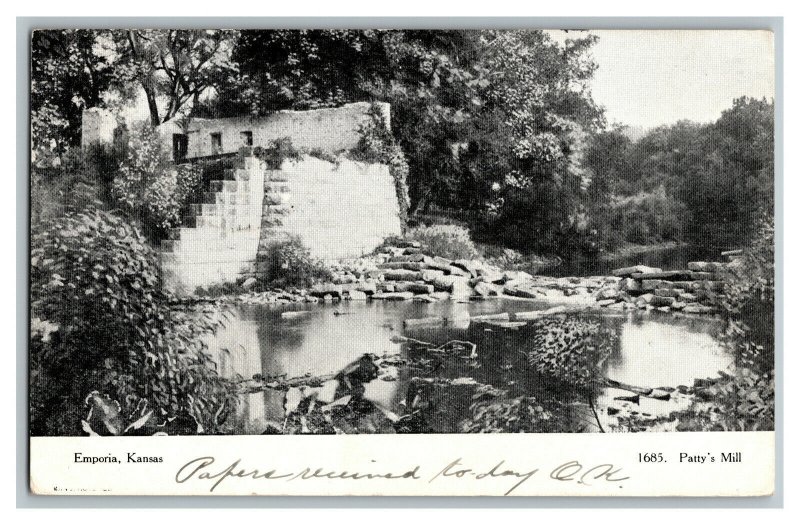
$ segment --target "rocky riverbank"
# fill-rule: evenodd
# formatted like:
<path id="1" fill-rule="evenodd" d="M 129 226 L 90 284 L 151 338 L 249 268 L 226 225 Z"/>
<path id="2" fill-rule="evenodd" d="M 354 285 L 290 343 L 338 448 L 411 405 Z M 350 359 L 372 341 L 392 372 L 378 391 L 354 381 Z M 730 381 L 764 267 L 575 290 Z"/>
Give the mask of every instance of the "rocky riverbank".
<path id="1" fill-rule="evenodd" d="M 251 279 L 242 284 L 244 292 L 223 299 L 246 304 L 332 303 L 342 301 L 412 301 L 423 302 L 484 300 L 501 297 L 622 310 L 642 309 L 693 314 L 713 314 L 717 312 L 727 273 L 737 262 L 738 252 L 728 252 L 729 262 L 691 262 L 686 269 L 665 271 L 660 268 L 638 265 L 614 270 L 610 276 L 571 277 L 555 277 L 532 275 L 523 271 L 506 270 L 477 259 L 449 259 L 429 254 L 418 242 L 406 241 L 383 247 L 376 253 L 356 259 L 342 261 L 332 266 L 333 280 L 307 289 L 271 290 L 262 292 L 246 292 L 255 282 Z"/>

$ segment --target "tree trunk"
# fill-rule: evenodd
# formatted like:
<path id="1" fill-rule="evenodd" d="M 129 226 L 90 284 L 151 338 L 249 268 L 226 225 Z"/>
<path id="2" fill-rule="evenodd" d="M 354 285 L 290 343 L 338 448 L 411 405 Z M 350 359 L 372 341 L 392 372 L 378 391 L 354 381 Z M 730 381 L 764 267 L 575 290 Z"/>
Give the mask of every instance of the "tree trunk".
<path id="1" fill-rule="evenodd" d="M 150 115 L 151 124 L 154 126 L 160 125 L 159 113 L 156 101 L 155 94 L 150 86 L 146 85 L 145 80 L 142 83 L 143 88 L 145 91 L 147 99 Z"/>
<path id="2" fill-rule="evenodd" d="M 156 127 L 161 123 L 159 117 L 159 113 L 154 90 L 153 85 L 152 71 L 144 71 L 140 82 L 146 95 L 150 116 L 151 124 Z M 134 60 L 141 64 L 142 59 L 138 36 L 135 30 L 129 30 L 127 33 L 128 40 Z"/>

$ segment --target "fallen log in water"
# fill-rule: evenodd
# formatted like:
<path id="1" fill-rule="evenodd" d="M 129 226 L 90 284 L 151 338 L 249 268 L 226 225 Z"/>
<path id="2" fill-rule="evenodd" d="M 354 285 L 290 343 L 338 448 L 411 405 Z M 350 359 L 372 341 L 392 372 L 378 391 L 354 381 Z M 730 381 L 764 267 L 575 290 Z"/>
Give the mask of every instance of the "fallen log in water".
<path id="1" fill-rule="evenodd" d="M 433 327 L 444 326 L 446 319 L 440 316 L 435 317 L 431 317 L 408 319 L 404 319 L 403 324 L 404 328 L 421 327 Z"/>
<path id="2" fill-rule="evenodd" d="M 309 315 L 313 313 L 312 311 L 308 311 L 302 310 L 304 311 L 285 311 L 280 314 L 281 318 L 286 319 L 291 319 L 303 317 Z"/>
<path id="3" fill-rule="evenodd" d="M 515 312 L 513 315 L 513 320 L 518 321 L 525 321 L 538 319 L 545 316 L 557 314 L 566 312 L 568 310 L 563 306 L 558 306 L 549 309 L 543 310 L 530 311 L 522 312 Z"/>
<path id="4" fill-rule="evenodd" d="M 604 386 L 625 390 L 646 396 L 650 396 L 654 390 L 651 388 L 647 388 L 630 385 L 617 381 L 608 378 L 604 378 L 603 382 Z"/>
<path id="5" fill-rule="evenodd" d="M 477 357 L 477 345 L 469 341 L 456 340 L 452 340 L 437 346 L 433 343 L 428 342 L 400 335 L 392 337 L 391 341 L 397 343 L 402 343 L 409 342 L 429 347 L 427 351 L 436 352 L 446 352 L 459 346 L 469 348 L 470 352 L 469 357 L 473 359 Z"/>
<path id="6" fill-rule="evenodd" d="M 475 322 L 488 321 L 510 321 L 510 316 L 508 312 L 502 312 L 504 313 L 478 315 L 470 317 L 470 320 Z"/>
<path id="7" fill-rule="evenodd" d="M 629 391 L 641 396 L 663 401 L 667 401 L 671 399 L 671 393 L 665 389 L 641 387 L 624 383 L 607 378 L 600 382 L 602 386 Z"/>

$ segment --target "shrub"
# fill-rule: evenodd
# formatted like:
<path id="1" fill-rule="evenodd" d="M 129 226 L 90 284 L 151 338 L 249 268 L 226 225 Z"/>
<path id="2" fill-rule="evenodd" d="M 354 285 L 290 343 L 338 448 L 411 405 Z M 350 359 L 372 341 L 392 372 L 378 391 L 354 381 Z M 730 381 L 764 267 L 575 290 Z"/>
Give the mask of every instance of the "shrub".
<path id="1" fill-rule="evenodd" d="M 284 137 L 270 141 L 269 147 L 256 147 L 253 152 L 254 156 L 264 161 L 268 169 L 276 170 L 280 169 L 285 159 L 296 161 L 302 159 L 302 154 L 300 150 L 296 149 L 293 145 L 290 137 Z"/>
<path id="2" fill-rule="evenodd" d="M 454 259 L 473 259 L 479 257 L 479 251 L 471 239 L 468 230 L 464 227 L 452 225 L 436 225 L 434 226 L 424 226 L 411 229 L 406 234 L 407 239 L 418 241 L 423 245 L 425 250 L 434 255 Z"/>
<path id="3" fill-rule="evenodd" d="M 80 210 L 92 205 L 102 205 L 97 187 L 78 173 L 68 173 L 52 176 L 37 169 L 32 169 L 31 174 L 30 192 L 31 202 L 31 218 L 32 224 L 47 224 L 57 219 L 70 211 Z"/>
<path id="4" fill-rule="evenodd" d="M 32 240 L 31 281 L 31 307 L 36 329 L 31 335 L 31 432 L 35 435 L 80 435 L 86 396 L 93 391 L 117 403 L 124 418 L 150 411 L 153 426 L 177 418 L 193 421 L 206 432 L 217 432 L 237 398 L 234 384 L 215 373 L 203 339 L 217 326 L 212 318 L 173 311 L 169 306 L 170 297 L 161 288 L 161 280 L 155 255 L 144 241 L 142 234 L 117 215 L 89 208 L 83 212 L 71 213 L 36 234 Z"/>
<path id="5" fill-rule="evenodd" d="M 332 279 L 332 274 L 323 262 L 313 257 L 307 247 L 305 247 L 299 238 L 293 236 L 286 240 L 271 242 L 259 260 L 260 281 L 263 287 L 307 287 L 317 282 Z"/>
<path id="6" fill-rule="evenodd" d="M 595 386 L 595 381 L 602 378 L 602 365 L 612 354 L 618 336 L 613 329 L 603 326 L 599 321 L 579 316 L 552 316 L 531 322 L 526 329 L 530 330 L 533 349 L 528 356 L 529 362 L 536 371 L 572 387 L 591 389 Z"/>
<path id="7" fill-rule="evenodd" d="M 165 238 L 170 229 L 180 226 L 182 215 L 190 203 L 196 201 L 202 191 L 202 177 L 192 165 L 173 166 L 164 150 L 161 140 L 156 129 L 146 124 L 135 129 L 131 135 L 127 156 L 112 184 L 112 194 L 121 208 L 134 217 L 141 221 L 145 232 L 151 240 L 158 241 Z"/>
<path id="8" fill-rule="evenodd" d="M 334 154 L 325 151 L 320 148 L 314 148 L 307 152 L 309 156 L 317 158 L 338 166 L 341 162 L 341 158 Z"/>

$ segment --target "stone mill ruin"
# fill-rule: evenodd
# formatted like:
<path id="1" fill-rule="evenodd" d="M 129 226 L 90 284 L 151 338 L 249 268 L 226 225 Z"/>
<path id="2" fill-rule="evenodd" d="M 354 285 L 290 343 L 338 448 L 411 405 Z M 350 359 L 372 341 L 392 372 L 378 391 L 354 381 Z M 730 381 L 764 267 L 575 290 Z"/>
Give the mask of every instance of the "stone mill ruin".
<path id="1" fill-rule="evenodd" d="M 175 120 L 162 124 L 158 130 L 176 165 L 206 159 L 233 158 L 235 167 L 226 169 L 222 179 L 212 181 L 201 202 L 196 203 L 180 228 L 174 228 L 160 246 L 166 286 L 177 293 L 192 293 L 197 287 L 230 282 L 262 272 L 260 256 L 269 243 L 290 236 L 298 236 L 315 257 L 328 261 L 364 255 L 374 250 L 386 237 L 401 234 L 398 199 L 393 178 L 386 164 L 357 162 L 337 155 L 353 149 L 360 139 L 359 130 L 370 120 L 369 111 L 374 106 L 380 110 L 384 123 L 389 124 L 389 104 L 354 103 L 337 108 L 302 111 L 280 111 L 265 117 Z M 83 147 L 94 144 L 111 145 L 118 119 L 108 110 L 94 108 L 85 111 L 83 117 Z M 285 160 L 278 169 L 270 169 L 265 162 L 253 154 L 254 149 L 286 138 L 301 152 L 315 152 L 315 156 L 304 154 L 298 160 Z"/>

